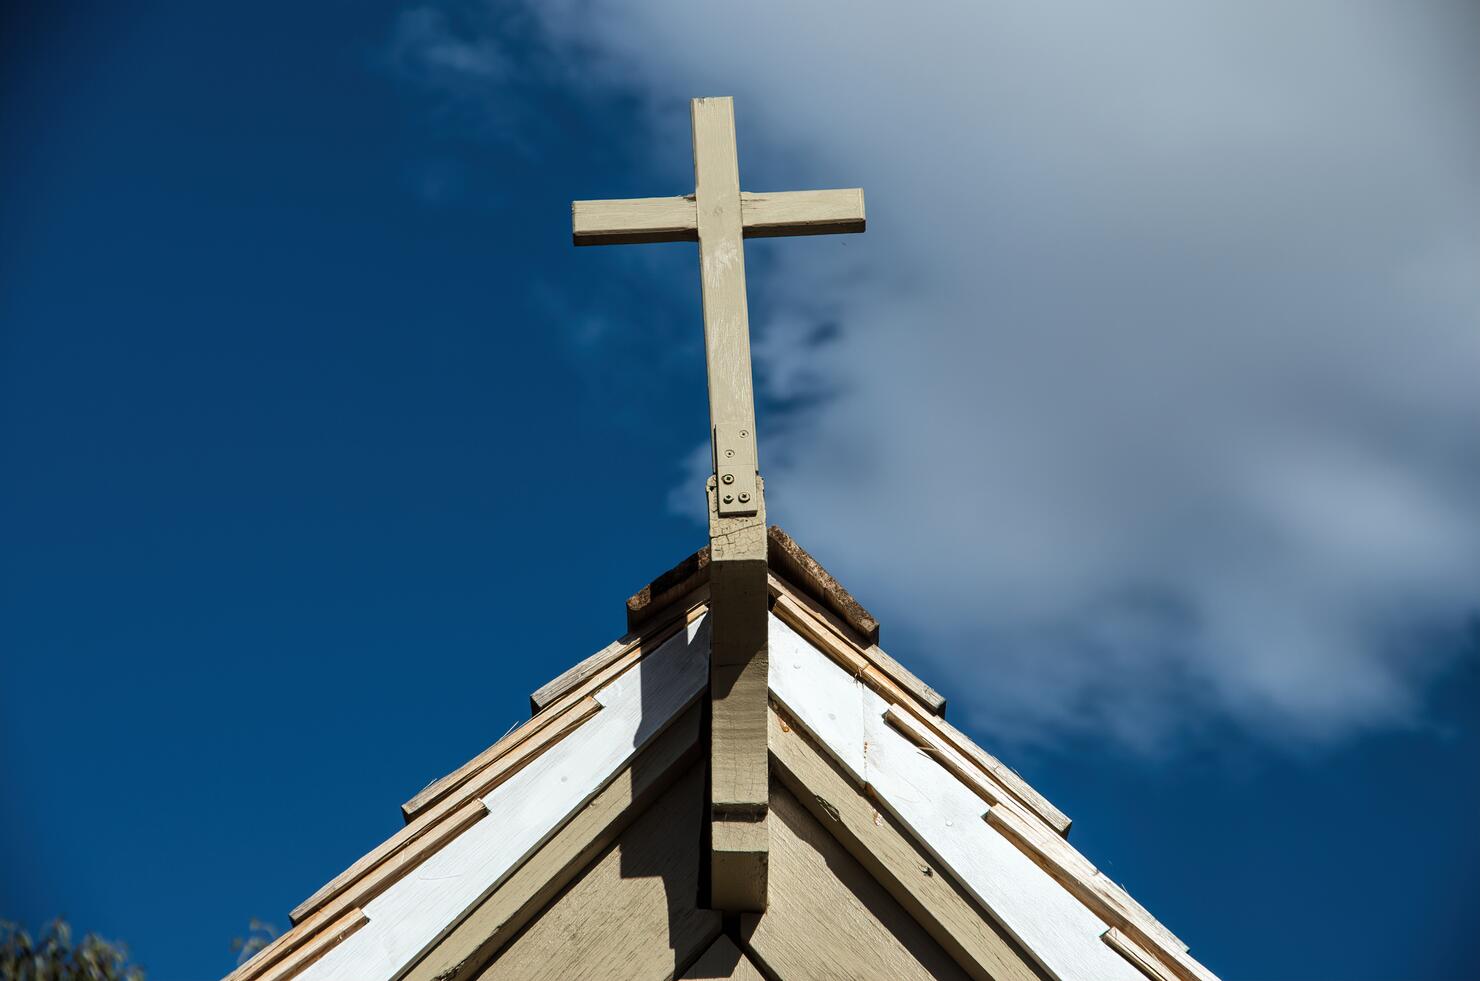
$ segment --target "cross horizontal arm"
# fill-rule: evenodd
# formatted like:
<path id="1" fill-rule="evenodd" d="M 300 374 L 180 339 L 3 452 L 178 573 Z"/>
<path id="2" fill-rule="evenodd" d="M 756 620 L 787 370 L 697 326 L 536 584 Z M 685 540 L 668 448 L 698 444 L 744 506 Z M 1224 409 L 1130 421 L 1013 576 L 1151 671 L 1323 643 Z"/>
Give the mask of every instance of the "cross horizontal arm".
<path id="1" fill-rule="evenodd" d="M 746 238 L 865 232 L 864 192 L 859 188 L 844 189 L 762 193 L 741 192 L 743 233 Z"/>
<path id="2" fill-rule="evenodd" d="M 691 195 L 674 197 L 576 201 L 572 202 L 572 231 L 574 245 L 631 244 L 697 240 L 697 219 L 695 198 Z"/>
<path id="3" fill-rule="evenodd" d="M 576 201 L 572 205 L 572 237 L 575 245 L 629 244 L 697 240 L 697 214 L 694 196 Z M 863 190 L 847 189 L 762 193 L 740 192 L 743 234 L 747 238 L 864 232 L 866 223 Z"/>

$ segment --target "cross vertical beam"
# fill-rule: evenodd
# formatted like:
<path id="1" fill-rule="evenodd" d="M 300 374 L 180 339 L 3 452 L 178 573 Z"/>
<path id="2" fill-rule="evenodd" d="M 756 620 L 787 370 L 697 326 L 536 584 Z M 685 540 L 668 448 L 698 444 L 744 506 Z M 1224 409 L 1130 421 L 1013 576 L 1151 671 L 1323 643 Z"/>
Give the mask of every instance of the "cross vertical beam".
<path id="1" fill-rule="evenodd" d="M 763 482 L 759 476 L 744 268 L 743 238 L 858 232 L 866 230 L 862 190 L 848 189 L 760 194 L 740 191 L 732 99 L 708 98 L 691 101 L 695 186 L 693 196 L 572 202 L 572 235 L 575 245 L 697 241 L 699 246 L 714 475 L 707 482 L 710 547 L 710 833 L 710 907 L 730 912 L 764 911 L 767 892 L 769 774 L 767 749 L 768 651 L 767 537 Z"/>
<path id="2" fill-rule="evenodd" d="M 715 475 L 707 489 L 710 496 L 711 588 L 710 735 L 711 907 L 731 911 L 761 911 L 766 907 L 768 846 L 767 698 L 768 694 L 766 535 L 762 486 L 758 478 L 739 177 L 731 98 L 694 99 L 691 108 L 696 190 L 695 194 Z"/>
<path id="3" fill-rule="evenodd" d="M 742 212 L 732 102 L 729 98 L 694 99 L 691 106 L 695 180 L 696 222 L 700 259 L 706 358 L 715 471 L 720 478 L 718 515 L 730 517 L 757 513 L 760 493 L 755 484 L 757 458 L 744 260 Z"/>

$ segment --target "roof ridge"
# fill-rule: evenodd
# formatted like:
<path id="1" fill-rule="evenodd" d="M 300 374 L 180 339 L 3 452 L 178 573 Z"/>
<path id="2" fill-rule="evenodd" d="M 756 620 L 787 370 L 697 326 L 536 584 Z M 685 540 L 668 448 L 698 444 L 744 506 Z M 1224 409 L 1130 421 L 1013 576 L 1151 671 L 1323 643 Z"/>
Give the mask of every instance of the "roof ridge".
<path id="1" fill-rule="evenodd" d="M 795 587 L 839 617 L 865 646 L 878 643 L 880 626 L 878 620 L 812 556 L 776 523 L 767 528 L 767 560 L 772 572 L 780 575 Z M 627 620 L 629 632 L 637 630 L 709 578 L 710 552 L 707 544 L 658 576 L 627 600 Z"/>

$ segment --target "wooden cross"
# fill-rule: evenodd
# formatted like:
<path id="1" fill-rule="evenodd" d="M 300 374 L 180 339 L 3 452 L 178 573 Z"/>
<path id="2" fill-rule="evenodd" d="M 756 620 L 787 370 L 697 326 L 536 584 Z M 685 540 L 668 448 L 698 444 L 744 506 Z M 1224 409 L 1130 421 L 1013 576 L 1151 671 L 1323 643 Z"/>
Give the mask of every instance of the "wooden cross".
<path id="1" fill-rule="evenodd" d="M 698 98 L 691 101 L 695 193 L 676 197 L 572 202 L 572 226 L 575 245 L 698 241 L 714 471 L 707 484 L 710 542 L 711 663 L 710 668 L 710 907 L 732 912 L 764 910 L 766 901 L 768 839 L 767 676 L 767 543 L 763 483 L 759 476 L 744 266 L 743 238 L 858 232 L 866 230 L 863 192 L 855 189 L 756 194 L 740 191 L 731 98 Z"/>

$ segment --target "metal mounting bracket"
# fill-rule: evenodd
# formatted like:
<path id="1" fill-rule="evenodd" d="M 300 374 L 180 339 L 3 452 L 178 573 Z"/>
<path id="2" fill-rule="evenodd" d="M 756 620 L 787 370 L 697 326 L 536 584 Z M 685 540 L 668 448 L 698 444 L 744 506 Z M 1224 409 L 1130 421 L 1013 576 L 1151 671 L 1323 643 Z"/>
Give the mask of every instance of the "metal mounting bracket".
<path id="1" fill-rule="evenodd" d="M 760 494 L 757 479 L 756 437 L 752 430 L 731 426 L 716 426 L 713 433 L 714 463 L 717 483 L 716 494 L 717 514 L 722 517 L 754 516 L 758 512 Z"/>

